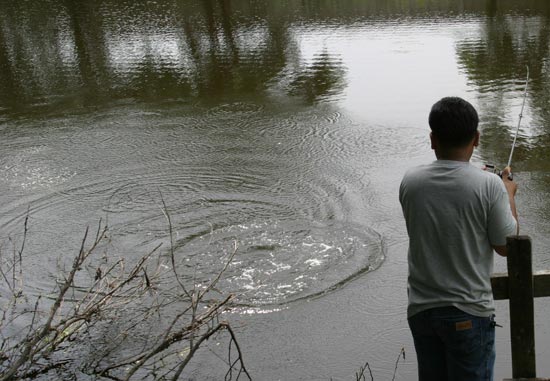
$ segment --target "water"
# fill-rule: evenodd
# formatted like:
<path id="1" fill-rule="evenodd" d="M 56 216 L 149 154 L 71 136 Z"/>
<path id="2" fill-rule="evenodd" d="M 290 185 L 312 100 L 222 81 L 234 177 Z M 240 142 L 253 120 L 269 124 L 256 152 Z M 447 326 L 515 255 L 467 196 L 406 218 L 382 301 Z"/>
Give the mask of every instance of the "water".
<path id="1" fill-rule="evenodd" d="M 176 251 L 185 279 L 206 282 L 214 276 L 237 243 L 237 254 L 219 288 L 237 294 L 235 311 L 229 317 L 238 331 L 248 367 L 257 379 L 353 379 L 358 368 L 368 360 L 377 379 L 391 379 L 399 350 L 404 346 L 408 357 L 399 365 L 396 380 L 416 379 L 414 351 L 406 322 L 406 232 L 397 200 L 397 187 L 405 168 L 434 159 L 428 143 L 427 115 L 431 104 L 443 96 L 458 95 L 470 100 L 480 112 L 482 141 L 473 159 L 474 165 L 506 163 L 521 107 L 526 64 L 532 75 L 513 165 L 520 188 L 517 201 L 522 232 L 533 237 L 536 269 L 550 269 L 549 136 L 549 6 L 545 1 L 377 2 L 274 2 L 264 1 L 140 2 L 113 1 L 85 4 L 70 1 L 20 2 L 2 0 L 0 30 L 0 238 L 21 237 L 25 215 L 30 214 L 28 250 L 32 257 L 31 272 L 39 273 L 31 286 L 38 292 L 49 290 L 60 261 L 77 251 L 85 227 L 106 218 L 111 231 L 109 254 L 132 258 L 170 240 L 162 203 L 166 203 L 173 225 Z M 216 379 L 224 374 L 223 348 L 213 343 L 193 360 L 187 378 Z M 500 323 L 506 327 L 497 331 L 497 379 L 511 376 L 507 302 L 497 302 Z M 539 375 L 550 374 L 544 359 L 549 357 L 548 301 L 537 300 L 537 346 Z M 505 270 L 505 262 L 497 258 L 497 270 Z"/>

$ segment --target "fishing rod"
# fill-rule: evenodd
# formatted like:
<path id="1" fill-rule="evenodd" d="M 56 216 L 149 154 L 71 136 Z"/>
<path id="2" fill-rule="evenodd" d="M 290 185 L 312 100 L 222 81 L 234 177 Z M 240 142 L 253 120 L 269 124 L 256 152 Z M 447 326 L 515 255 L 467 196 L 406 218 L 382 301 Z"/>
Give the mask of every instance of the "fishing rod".
<path id="1" fill-rule="evenodd" d="M 526 100 L 527 92 L 527 88 L 529 80 L 529 68 L 530 67 L 526 66 L 526 71 L 527 71 L 523 97 L 522 106 L 520 111 L 519 116 L 518 122 L 513 141 L 509 157 L 506 167 L 511 168 L 512 159 L 521 123 L 523 116 L 523 112 Z M 485 165 L 487 170 L 491 170 L 495 173 L 502 177 L 502 171 L 497 169 L 496 169 L 494 165 L 489 165 Z M 508 180 L 513 180 L 513 176 L 511 170 L 508 176 Z"/>
<path id="2" fill-rule="evenodd" d="M 530 67 L 526 66 L 526 72 L 527 70 L 526 79 L 524 90 L 524 93 L 522 105 L 519 116 L 518 123 L 514 137 L 511 149 L 510 155 L 508 160 L 507 167 L 511 168 L 511 164 L 514 150 L 516 142 L 520 127 L 521 121 L 523 116 L 523 112 L 526 100 L 527 92 L 527 88 L 529 80 L 529 68 Z M 511 171 L 508 179 L 512 180 L 513 178 Z"/>

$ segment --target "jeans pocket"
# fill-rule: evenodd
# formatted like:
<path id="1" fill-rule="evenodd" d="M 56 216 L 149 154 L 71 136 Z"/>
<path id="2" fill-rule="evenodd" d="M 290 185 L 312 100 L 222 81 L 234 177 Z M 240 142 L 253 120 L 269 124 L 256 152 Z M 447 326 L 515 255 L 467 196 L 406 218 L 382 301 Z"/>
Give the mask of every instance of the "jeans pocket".
<path id="1" fill-rule="evenodd" d="M 448 325 L 448 329 L 446 341 L 450 350 L 460 356 L 466 356 L 476 352 L 479 353 L 480 349 L 483 348 L 483 334 L 482 329 L 479 324 L 475 324 L 472 320 L 464 320 L 466 321 L 456 322 Z"/>

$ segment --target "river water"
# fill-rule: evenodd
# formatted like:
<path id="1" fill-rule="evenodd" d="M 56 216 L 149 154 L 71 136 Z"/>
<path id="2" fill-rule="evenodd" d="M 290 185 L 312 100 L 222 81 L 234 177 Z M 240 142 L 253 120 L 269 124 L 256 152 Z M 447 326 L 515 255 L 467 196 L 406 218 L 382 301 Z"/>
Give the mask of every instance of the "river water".
<path id="1" fill-rule="evenodd" d="M 517 198 L 522 233 L 533 238 L 535 269 L 550 269 L 550 52 L 550 4 L 545 1 L 212 1 L 114 1 L 86 2 L 54 0 L 40 2 L 0 0 L 0 239 L 21 238 L 25 216 L 30 215 L 27 251 L 36 292 L 48 290 L 61 262 L 76 253 L 85 228 L 105 219 L 111 230 L 110 256 L 135 257 L 170 239 L 162 202 L 166 204 L 173 223 L 177 255 L 187 262 L 186 280 L 206 281 L 214 276 L 235 241 L 238 252 L 219 288 L 237 295 L 235 310 L 226 317 L 236 328 L 249 372 L 258 380 L 350 380 L 367 360 L 377 380 L 391 379 L 400 349 L 408 355 L 399 362 L 396 380 L 416 380 L 416 359 L 406 320 L 406 233 L 397 198 L 399 182 L 406 168 L 433 160 L 428 139 L 427 115 L 432 104 L 443 96 L 458 95 L 474 104 L 480 115 L 481 142 L 472 163 L 506 165 L 521 108 L 527 65 L 531 76 L 513 166 L 520 189 Z M 550 376 L 550 328 L 548 299 L 536 300 L 537 355 L 539 375 Z M 220 379 L 227 368 L 214 341 L 194 358 L 186 376 L 190 379 Z M 511 376 L 507 302 L 497 302 L 498 318 L 496 380 Z M 496 258 L 496 269 L 504 272 L 506 262 Z"/>

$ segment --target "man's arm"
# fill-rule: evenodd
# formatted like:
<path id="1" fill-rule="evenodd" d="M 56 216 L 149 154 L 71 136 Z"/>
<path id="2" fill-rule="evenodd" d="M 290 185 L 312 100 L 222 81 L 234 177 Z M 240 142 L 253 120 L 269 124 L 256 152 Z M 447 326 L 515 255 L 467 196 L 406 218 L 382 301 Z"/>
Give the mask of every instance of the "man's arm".
<path id="1" fill-rule="evenodd" d="M 517 183 L 509 179 L 508 177 L 511 172 L 511 167 L 506 167 L 502 173 L 502 179 L 508 194 L 509 201 L 512 214 L 516 221 L 516 224 L 519 224 L 515 200 L 515 195 L 517 191 Z M 493 249 L 501 256 L 507 256 L 507 249 L 505 245 L 501 246 L 493 245 Z M 517 230 L 519 231 L 519 225 Z"/>

